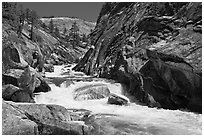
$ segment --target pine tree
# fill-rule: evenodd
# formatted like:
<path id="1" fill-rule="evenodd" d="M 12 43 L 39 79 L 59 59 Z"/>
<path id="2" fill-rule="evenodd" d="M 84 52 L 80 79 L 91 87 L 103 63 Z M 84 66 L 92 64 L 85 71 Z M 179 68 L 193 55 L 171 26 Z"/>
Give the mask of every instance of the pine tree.
<path id="1" fill-rule="evenodd" d="M 55 30 L 54 32 L 55 36 L 60 37 L 60 33 L 58 27 L 56 25 Z"/>
<path id="2" fill-rule="evenodd" d="M 2 8 L 2 12 L 3 16 L 2 17 L 8 20 L 11 25 L 15 28 L 19 37 L 21 36 L 25 20 L 26 20 L 28 24 L 31 24 L 30 35 L 30 39 L 33 40 L 33 29 L 38 26 L 39 18 L 36 12 L 29 9 L 24 10 L 22 5 L 17 5 L 17 3 L 9 2 L 3 2 Z"/>
<path id="3" fill-rule="evenodd" d="M 31 10 L 27 8 L 26 7 L 25 13 L 25 17 L 28 22 L 30 20 L 30 16 Z"/>
<path id="4" fill-rule="evenodd" d="M 53 33 L 54 27 L 53 20 L 51 18 L 49 25 L 50 34 L 51 33 Z"/>
<path id="5" fill-rule="evenodd" d="M 85 34 L 83 33 L 82 41 L 84 42 L 88 42 L 88 40 Z"/>
<path id="6" fill-rule="evenodd" d="M 69 35 L 65 35 L 65 40 L 67 43 L 70 39 L 70 36 Z"/>
<path id="7" fill-rule="evenodd" d="M 63 34 L 66 35 L 67 31 L 66 27 L 64 27 L 64 29 Z"/>
<path id="8" fill-rule="evenodd" d="M 72 43 L 73 47 L 76 47 L 76 44 L 77 46 L 80 40 L 79 33 L 78 35 L 79 29 L 76 23 L 77 22 L 74 22 L 70 30 L 70 36 L 72 39 Z"/>
<path id="9" fill-rule="evenodd" d="M 2 17 L 8 20 L 11 25 L 15 28 L 18 28 L 19 24 L 19 20 L 17 7 L 17 3 L 9 2 L 3 2 L 2 5 Z"/>
<path id="10" fill-rule="evenodd" d="M 24 25 L 25 19 L 26 18 L 25 14 L 25 10 L 24 10 L 22 5 L 20 5 L 19 8 L 19 27 L 17 31 L 18 35 L 19 38 L 21 36 Z"/>
<path id="11" fill-rule="evenodd" d="M 46 24 L 43 22 L 42 24 L 41 22 L 41 27 L 45 29 L 47 28 Z"/>

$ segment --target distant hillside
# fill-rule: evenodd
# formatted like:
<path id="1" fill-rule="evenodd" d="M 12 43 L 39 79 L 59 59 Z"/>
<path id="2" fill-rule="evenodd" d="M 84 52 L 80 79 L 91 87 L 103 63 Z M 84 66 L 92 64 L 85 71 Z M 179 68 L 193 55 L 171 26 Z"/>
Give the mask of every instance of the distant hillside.
<path id="1" fill-rule="evenodd" d="M 51 19 L 53 20 L 53 24 L 59 28 L 60 32 L 63 32 L 65 26 L 67 30 L 69 30 L 74 22 L 76 22 L 78 26 L 80 31 L 78 32 L 81 34 L 85 33 L 87 36 L 90 32 L 92 28 L 92 31 L 95 27 L 96 23 L 87 21 L 80 19 L 76 18 L 64 17 L 56 17 L 52 18 L 40 18 L 42 19 L 40 20 L 48 26 L 50 22 Z"/>

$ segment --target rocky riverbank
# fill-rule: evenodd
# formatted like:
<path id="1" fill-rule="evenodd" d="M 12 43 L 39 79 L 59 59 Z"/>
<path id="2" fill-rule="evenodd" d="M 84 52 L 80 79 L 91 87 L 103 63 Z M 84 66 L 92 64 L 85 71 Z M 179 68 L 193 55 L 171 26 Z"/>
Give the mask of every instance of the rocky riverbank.
<path id="1" fill-rule="evenodd" d="M 75 47 L 75 50 L 71 44 L 69 48 L 56 37 L 51 34 L 40 26 L 33 28 L 33 34 L 36 37 L 31 39 L 30 32 L 31 26 L 28 19 L 23 21 L 23 25 L 19 23 L 18 17 L 22 19 L 20 15 L 16 13 L 18 11 L 15 3 L 6 3 L 5 1 L 3 8 L 2 31 L 2 96 L 3 102 L 2 116 L 3 122 L 2 129 L 2 134 L 10 135 L 47 134 L 86 134 L 86 127 L 81 124 L 72 122 L 65 108 L 60 106 L 54 105 L 49 106 L 41 104 L 36 104 L 34 99 L 36 93 L 49 92 L 51 89 L 48 84 L 49 80 L 46 79 L 44 75 L 45 71 L 53 72 L 53 65 L 60 64 L 64 64 L 76 62 L 82 56 L 86 50 L 85 48 Z M 37 51 L 38 55 L 38 66 L 35 70 L 33 65 L 34 59 L 32 54 Z M 21 36 L 19 33 L 18 26 L 22 25 L 22 29 Z M 44 71 L 39 73 L 40 68 Z"/>

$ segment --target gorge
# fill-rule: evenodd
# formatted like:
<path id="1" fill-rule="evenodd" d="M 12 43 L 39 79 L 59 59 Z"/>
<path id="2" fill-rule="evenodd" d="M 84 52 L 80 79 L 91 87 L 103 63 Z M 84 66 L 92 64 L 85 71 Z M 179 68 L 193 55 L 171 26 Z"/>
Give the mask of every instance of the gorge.
<path id="1" fill-rule="evenodd" d="M 67 42 L 61 28 L 59 37 L 53 34 L 45 27 L 34 27 L 34 33 L 42 38 L 36 41 L 29 39 L 29 24 L 27 20 L 22 31 L 22 36 L 19 37 L 6 14 L 3 14 L 2 33 L 2 99 L 2 124 L 2 134 L 25 135 L 54 135 L 74 134 L 85 135 L 197 135 L 202 135 L 202 2 L 183 2 L 179 3 L 173 2 L 167 2 L 163 3 L 159 2 L 134 2 L 130 3 L 124 2 L 107 2 L 103 6 L 97 20 L 95 28 L 88 34 L 94 25 L 81 26 L 78 28 L 85 28 L 80 33 L 87 32 L 87 36 L 86 47 L 81 46 L 83 42 L 81 39 L 75 47 L 72 41 Z M 32 51 L 38 51 L 45 72 L 40 72 L 32 67 Z M 57 19 L 52 18 L 59 26 L 63 18 Z M 44 24 L 49 26 L 48 19 L 44 19 Z M 65 21 L 70 20 L 68 17 Z M 71 26 L 67 22 L 67 26 Z"/>

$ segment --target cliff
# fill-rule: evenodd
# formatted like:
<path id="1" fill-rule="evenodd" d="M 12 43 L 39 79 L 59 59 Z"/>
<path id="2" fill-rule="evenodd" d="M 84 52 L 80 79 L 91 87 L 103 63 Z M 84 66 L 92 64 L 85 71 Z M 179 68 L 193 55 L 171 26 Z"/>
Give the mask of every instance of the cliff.
<path id="1" fill-rule="evenodd" d="M 74 69 L 80 71 L 97 76 L 114 79 L 124 84 L 126 88 L 126 93 L 135 97 L 137 102 L 141 102 L 151 107 L 160 107 L 170 109 L 186 108 L 195 111 L 201 112 L 202 108 L 202 74 L 202 7 L 202 3 L 144 3 L 140 2 L 130 3 L 122 2 L 124 3 L 105 3 L 99 15 L 95 29 L 90 35 L 90 39 L 94 47 L 88 51 L 84 57 Z"/>

